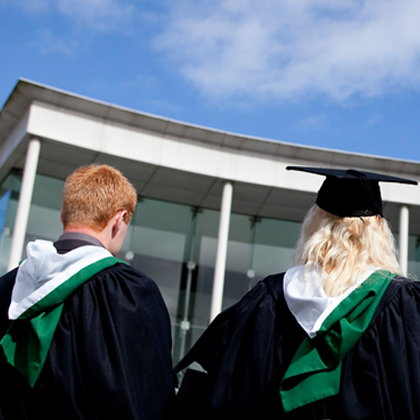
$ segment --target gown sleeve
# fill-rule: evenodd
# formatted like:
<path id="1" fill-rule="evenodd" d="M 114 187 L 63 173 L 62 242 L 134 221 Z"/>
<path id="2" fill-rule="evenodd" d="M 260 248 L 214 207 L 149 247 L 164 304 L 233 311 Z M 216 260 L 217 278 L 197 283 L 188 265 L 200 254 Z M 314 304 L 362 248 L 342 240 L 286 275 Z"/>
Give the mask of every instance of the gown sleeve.
<path id="1" fill-rule="evenodd" d="M 303 338 L 304 333 L 288 310 L 282 295 L 282 284 L 283 274 L 272 276 L 257 284 L 240 302 L 223 312 L 216 318 L 182 361 L 176 367 L 177 372 L 193 362 L 199 363 L 207 372 L 207 377 L 200 390 L 193 386 L 184 394 L 182 383 L 177 406 L 185 418 L 191 418 L 220 419 L 271 418 L 274 406 L 278 419 L 279 396 L 278 390 L 285 363 L 290 360 Z"/>

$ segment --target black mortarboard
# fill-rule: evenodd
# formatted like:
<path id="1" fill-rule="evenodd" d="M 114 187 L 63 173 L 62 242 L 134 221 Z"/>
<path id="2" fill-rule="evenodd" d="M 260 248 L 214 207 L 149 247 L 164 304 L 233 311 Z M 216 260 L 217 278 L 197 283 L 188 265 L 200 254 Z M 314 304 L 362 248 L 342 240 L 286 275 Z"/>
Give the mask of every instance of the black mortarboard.
<path id="1" fill-rule="evenodd" d="M 417 185 L 417 181 L 375 173 L 351 169 L 345 170 L 337 169 L 287 166 L 286 170 L 295 170 L 327 176 L 318 192 L 316 203 L 322 209 L 332 214 L 342 217 L 354 217 L 378 215 L 383 216 L 381 192 L 380 191 L 379 182 L 390 182 Z"/>

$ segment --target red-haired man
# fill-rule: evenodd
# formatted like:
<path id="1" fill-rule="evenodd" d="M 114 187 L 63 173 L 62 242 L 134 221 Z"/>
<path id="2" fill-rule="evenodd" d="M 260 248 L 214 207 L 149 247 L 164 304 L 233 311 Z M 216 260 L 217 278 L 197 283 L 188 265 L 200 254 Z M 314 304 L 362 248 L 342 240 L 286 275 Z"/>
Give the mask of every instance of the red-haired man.
<path id="1" fill-rule="evenodd" d="M 0 419 L 124 419 L 155 420 L 163 418 L 167 406 L 173 397 L 174 387 L 172 372 L 170 324 L 168 313 L 158 288 L 153 281 L 115 257 L 120 250 L 138 199 L 134 187 L 118 170 L 106 165 L 90 165 L 78 169 L 67 178 L 64 188 L 61 216 L 64 232 L 55 243 L 39 240 L 29 243 L 27 247 L 27 259 L 16 269 L 6 274 L 0 281 L 0 326 L 1 346 L 5 356 L 0 361 Z"/>

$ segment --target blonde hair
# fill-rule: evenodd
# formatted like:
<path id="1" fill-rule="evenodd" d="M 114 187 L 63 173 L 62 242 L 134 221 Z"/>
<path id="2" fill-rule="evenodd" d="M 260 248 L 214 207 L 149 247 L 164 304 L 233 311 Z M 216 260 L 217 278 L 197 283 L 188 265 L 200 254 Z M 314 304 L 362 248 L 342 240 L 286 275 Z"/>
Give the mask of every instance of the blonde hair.
<path id="1" fill-rule="evenodd" d="M 88 227 L 96 231 L 102 231 L 105 227 L 110 219 L 120 210 L 126 210 L 128 213 L 124 220 L 128 224 L 130 221 L 135 209 L 137 201 L 137 196 L 136 191 L 132 184 L 127 180 L 119 170 L 107 165 L 100 165 L 92 164 L 78 169 L 68 176 L 64 185 L 62 207 L 62 219 L 64 228 L 71 227 Z"/>
<path id="2" fill-rule="evenodd" d="M 355 284 L 366 269 L 371 266 L 390 271 L 399 275 L 401 270 L 398 262 L 394 239 L 386 220 L 378 216 L 360 217 L 341 217 L 330 214 L 315 205 L 308 211 L 302 226 L 302 233 L 295 252 L 295 264 L 300 265 L 305 264 L 307 269 L 314 267 L 320 270 L 321 280 L 327 296 L 337 296 L 343 293 L 350 287 Z"/>

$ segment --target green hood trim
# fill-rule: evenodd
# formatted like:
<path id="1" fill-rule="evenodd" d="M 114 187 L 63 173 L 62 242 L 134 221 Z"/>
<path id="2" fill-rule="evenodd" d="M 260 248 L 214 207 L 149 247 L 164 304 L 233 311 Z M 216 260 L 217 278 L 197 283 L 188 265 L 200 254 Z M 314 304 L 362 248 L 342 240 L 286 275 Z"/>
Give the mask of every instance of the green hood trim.
<path id="1" fill-rule="evenodd" d="M 32 388 L 38 378 L 47 357 L 51 342 L 62 312 L 65 299 L 84 283 L 100 272 L 118 263 L 124 262 L 114 257 L 107 257 L 83 268 L 31 307 L 26 310 L 19 318 L 12 322 L 0 343 L 8 363 L 9 363 L 28 378 L 29 384 Z"/>
<path id="2" fill-rule="evenodd" d="M 386 271 L 380 270 L 374 273 L 367 279 L 336 307 L 323 323 L 315 339 L 305 338 L 295 354 L 281 382 L 280 389 L 280 394 L 285 412 L 292 410 L 318 400 L 335 395 L 339 392 L 342 362 L 346 354 L 358 341 L 369 325 L 380 301 L 391 281 L 397 275 Z"/>

